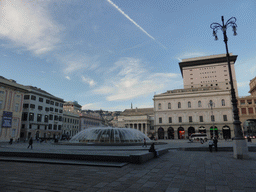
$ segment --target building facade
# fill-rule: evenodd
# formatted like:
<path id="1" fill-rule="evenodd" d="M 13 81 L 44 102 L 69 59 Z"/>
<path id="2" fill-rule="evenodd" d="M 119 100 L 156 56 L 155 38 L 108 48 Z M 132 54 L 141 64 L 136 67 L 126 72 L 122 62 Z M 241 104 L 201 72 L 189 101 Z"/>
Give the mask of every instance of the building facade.
<path id="1" fill-rule="evenodd" d="M 136 129 L 151 137 L 151 136 L 155 134 L 154 125 L 154 109 L 152 108 L 138 108 L 134 109 L 127 109 L 122 112 L 118 118 L 118 127 L 124 127 L 129 128 Z"/>
<path id="2" fill-rule="evenodd" d="M 62 134 L 67 136 L 67 138 L 69 138 L 73 136 L 79 132 L 80 128 L 79 129 L 80 121 L 79 123 L 80 119 L 81 107 L 83 106 L 79 105 L 75 100 L 74 102 L 70 101 L 69 102 L 65 102 L 63 106 L 64 113 L 63 114 L 63 127 Z"/>
<path id="3" fill-rule="evenodd" d="M 206 133 L 210 137 L 215 135 L 221 138 L 230 138 L 234 135 L 233 126 L 233 121 L 230 91 L 228 90 L 222 90 L 218 87 L 213 87 L 191 88 L 184 89 L 172 90 L 165 93 L 154 96 L 155 132 L 156 130 L 159 139 L 185 139 L 193 133 L 197 133 L 201 132 Z"/>
<path id="4" fill-rule="evenodd" d="M 103 124 L 103 119 L 99 116 L 101 115 L 94 113 L 96 114 L 88 114 L 83 112 L 81 113 L 80 114 L 80 131 L 85 129 L 98 126 L 102 126 Z"/>
<path id="5" fill-rule="evenodd" d="M 0 76 L 0 141 L 4 141 L 4 142 L 8 141 L 12 138 L 14 141 L 19 139 L 20 135 L 21 121 L 22 112 L 23 98 L 27 91 L 23 85 L 17 84 L 14 80 L 10 80 Z"/>
<path id="6" fill-rule="evenodd" d="M 60 138 L 62 133 L 63 117 L 63 103 L 64 103 L 63 99 L 54 96 L 39 88 L 34 87 L 30 86 L 25 86 L 28 92 L 24 96 L 23 108 L 21 128 L 20 138 L 26 140 L 31 137 L 35 139 L 44 138 Z"/>
<path id="7" fill-rule="evenodd" d="M 220 138 L 230 138 L 234 136 L 233 117 L 231 101 L 230 82 L 227 59 L 225 54 L 224 54 L 210 56 L 184 59 L 179 64 L 182 76 L 183 77 L 184 89 L 170 90 L 165 93 L 156 95 L 154 97 L 155 130 L 159 139 L 184 139 L 193 133 L 198 132 L 205 132 L 209 137 L 216 136 Z M 236 96 L 238 93 L 234 65 L 237 58 L 237 55 L 230 54 L 230 59 L 232 71 L 232 74 Z"/>
<path id="8" fill-rule="evenodd" d="M 249 86 L 250 88 L 249 92 L 252 96 L 256 96 L 256 77 L 255 77 L 250 81 Z"/>

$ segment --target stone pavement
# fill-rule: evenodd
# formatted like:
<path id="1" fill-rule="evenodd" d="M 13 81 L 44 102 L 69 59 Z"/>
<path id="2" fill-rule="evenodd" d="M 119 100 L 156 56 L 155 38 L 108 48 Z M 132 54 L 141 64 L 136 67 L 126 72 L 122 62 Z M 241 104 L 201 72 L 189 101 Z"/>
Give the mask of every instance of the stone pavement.
<path id="1" fill-rule="evenodd" d="M 221 192 L 256 192 L 256 152 L 249 152 L 250 159 L 246 160 L 242 160 L 234 159 L 232 152 L 215 152 L 181 151 L 174 149 L 170 149 L 169 153 L 140 165 L 133 164 L 129 164 L 121 168 L 109 167 L 79 166 L 70 165 L 29 163 L 5 162 L 0 162 L 0 192 L 14 192 L 23 191 L 30 192 L 35 191 L 42 192 L 47 191 L 56 192 L 95 191 L 118 191 L 135 192 L 133 191 L 159 192 L 163 191 L 170 192 L 210 192 L 214 191 Z"/>

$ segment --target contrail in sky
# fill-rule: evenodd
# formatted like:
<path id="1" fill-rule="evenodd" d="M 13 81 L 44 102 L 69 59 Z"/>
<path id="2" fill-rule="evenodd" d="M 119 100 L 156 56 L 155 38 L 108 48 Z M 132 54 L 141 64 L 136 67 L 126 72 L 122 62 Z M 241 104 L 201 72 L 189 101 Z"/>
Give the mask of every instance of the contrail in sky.
<path id="1" fill-rule="evenodd" d="M 156 39 L 149 34 L 140 26 L 126 14 L 116 5 L 110 0 L 106 0 L 113 6 L 123 15 L 135 25 L 143 32 L 149 37 L 154 40 Z"/>

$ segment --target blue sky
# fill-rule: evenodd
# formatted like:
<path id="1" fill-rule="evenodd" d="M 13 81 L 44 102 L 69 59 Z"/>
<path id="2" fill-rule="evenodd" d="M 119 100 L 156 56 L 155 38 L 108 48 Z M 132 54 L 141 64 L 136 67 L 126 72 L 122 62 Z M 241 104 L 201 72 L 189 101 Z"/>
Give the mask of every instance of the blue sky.
<path id="1" fill-rule="evenodd" d="M 80 0 L 47 0 L 12 1 L 2 0 L 0 4 L 1 8 L 0 17 L 0 75 L 24 85 L 30 85 L 35 86 L 67 101 L 77 101 L 84 109 L 123 110 L 130 107 L 132 102 L 134 107 L 153 107 L 153 95 L 169 90 L 183 88 L 183 82 L 178 63 L 182 60 L 180 59 L 226 53 L 221 31 L 218 32 L 219 41 L 214 41 L 210 24 L 214 22 L 220 23 L 222 14 L 226 20 L 233 16 L 237 18 L 237 30 L 238 36 L 233 36 L 231 27 L 228 31 L 229 44 L 229 51 L 239 56 L 235 65 L 239 96 L 249 95 L 249 81 L 256 76 L 256 21 L 256 0 L 250 0 L 178 0 Z"/>

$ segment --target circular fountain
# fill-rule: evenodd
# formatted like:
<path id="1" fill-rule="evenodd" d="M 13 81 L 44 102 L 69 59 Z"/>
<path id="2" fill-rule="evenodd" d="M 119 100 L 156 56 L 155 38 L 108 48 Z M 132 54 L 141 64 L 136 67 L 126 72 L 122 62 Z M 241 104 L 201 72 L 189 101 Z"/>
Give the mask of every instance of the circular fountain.
<path id="1" fill-rule="evenodd" d="M 72 138 L 69 142 L 72 143 L 79 143 L 92 144 L 113 145 L 126 144 L 124 145 L 135 144 L 139 144 L 143 143 L 145 137 L 147 143 L 151 143 L 151 140 L 143 133 L 135 129 L 129 128 L 123 128 L 103 127 L 95 127 L 91 128 L 85 129 L 81 131 L 74 136 Z"/>

